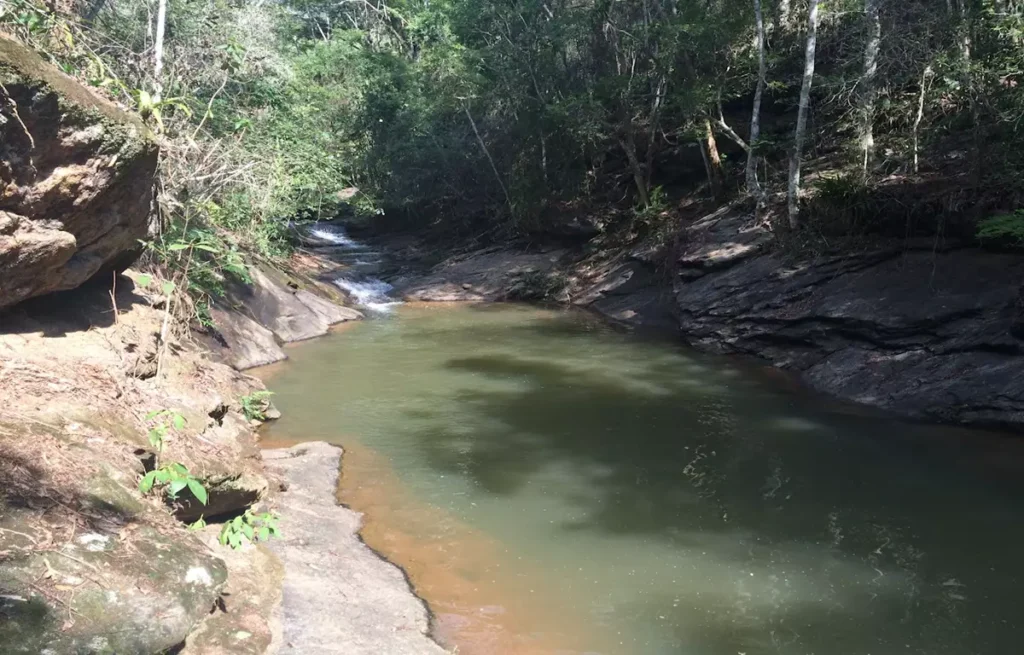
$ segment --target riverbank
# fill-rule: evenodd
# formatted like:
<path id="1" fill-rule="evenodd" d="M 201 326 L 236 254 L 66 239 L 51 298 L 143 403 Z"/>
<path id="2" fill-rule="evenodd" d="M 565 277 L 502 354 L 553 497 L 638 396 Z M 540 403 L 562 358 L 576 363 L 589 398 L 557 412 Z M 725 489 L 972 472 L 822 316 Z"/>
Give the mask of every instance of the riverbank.
<path id="1" fill-rule="evenodd" d="M 424 275 L 401 275 L 395 285 L 404 297 L 422 301 L 522 299 L 553 301 L 591 309 L 613 320 L 633 327 L 674 330 L 689 344 L 705 351 L 753 356 L 791 374 L 815 391 L 906 417 L 936 422 L 1019 431 L 1024 427 L 1024 333 L 1019 284 L 1024 275 L 1024 255 L 989 252 L 969 244 L 935 239 L 873 242 L 852 250 L 791 254 L 741 204 L 725 206 L 684 224 L 673 243 L 655 239 L 630 243 L 594 243 L 572 248 L 489 247 L 450 257 Z"/>

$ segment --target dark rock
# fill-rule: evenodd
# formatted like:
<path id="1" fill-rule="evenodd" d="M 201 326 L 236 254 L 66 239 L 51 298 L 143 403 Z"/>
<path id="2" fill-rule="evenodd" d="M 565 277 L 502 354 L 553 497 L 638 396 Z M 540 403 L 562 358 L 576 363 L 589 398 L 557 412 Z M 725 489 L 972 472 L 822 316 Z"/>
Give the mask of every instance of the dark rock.
<path id="1" fill-rule="evenodd" d="M 742 352 L 765 357 L 778 367 L 796 370 L 811 387 L 850 400 L 912 416 L 951 422 L 1021 427 L 1024 423 L 1024 343 L 1011 330 L 1018 314 L 1018 291 L 1024 275 L 1024 257 L 964 249 L 942 252 L 898 247 L 792 263 L 754 248 L 722 258 L 721 253 L 744 241 L 742 235 L 720 231 L 684 256 L 689 265 L 707 271 L 702 277 L 681 279 L 676 283 L 676 301 L 683 333 L 692 343 L 721 352 Z M 742 222 L 732 221 L 733 231 L 742 227 Z"/>

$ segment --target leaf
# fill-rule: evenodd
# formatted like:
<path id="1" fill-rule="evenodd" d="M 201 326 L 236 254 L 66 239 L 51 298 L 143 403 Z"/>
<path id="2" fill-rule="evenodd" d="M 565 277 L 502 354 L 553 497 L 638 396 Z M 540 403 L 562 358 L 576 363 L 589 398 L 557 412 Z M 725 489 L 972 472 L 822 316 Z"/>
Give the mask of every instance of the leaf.
<path id="1" fill-rule="evenodd" d="M 269 540 L 270 536 L 270 531 L 268 527 L 264 526 L 265 527 L 260 528 L 258 532 L 258 541 L 265 541 Z"/>
<path id="2" fill-rule="evenodd" d="M 154 410 L 145 415 L 145 420 L 150 420 L 162 414 L 168 410 L 157 409 L 159 410 Z"/>
<path id="3" fill-rule="evenodd" d="M 204 244 L 196 244 L 195 247 L 197 249 L 216 254 L 220 254 L 222 251 L 218 248 Z"/>
<path id="4" fill-rule="evenodd" d="M 193 478 L 188 480 L 187 486 L 192 493 L 201 504 L 206 505 L 208 500 L 208 494 L 206 488 L 196 479 Z"/>
<path id="5" fill-rule="evenodd" d="M 178 494 L 185 488 L 187 484 L 185 480 L 178 479 L 170 482 L 167 488 L 167 495 L 172 498 L 176 498 Z"/>
<path id="6" fill-rule="evenodd" d="M 222 529 L 219 536 L 218 541 L 222 546 L 227 545 L 229 534 L 227 524 Z"/>
<path id="7" fill-rule="evenodd" d="M 165 281 L 162 285 L 162 291 L 164 295 L 169 295 L 175 290 L 176 286 L 174 282 L 170 281 Z"/>
<path id="8" fill-rule="evenodd" d="M 180 463 L 176 462 L 171 465 L 172 470 L 180 475 L 188 475 L 188 470 L 185 466 Z"/>
<path id="9" fill-rule="evenodd" d="M 149 286 L 152 281 L 152 276 L 148 274 L 140 274 L 137 279 L 137 284 L 144 288 Z"/>
<path id="10" fill-rule="evenodd" d="M 183 430 L 186 424 L 186 419 L 180 414 L 176 413 L 173 417 L 172 421 L 173 425 L 176 430 Z"/>
<path id="11" fill-rule="evenodd" d="M 180 251 L 185 250 L 193 246 L 189 243 L 179 242 L 171 244 L 168 248 L 168 251 Z"/>
<path id="12" fill-rule="evenodd" d="M 244 524 L 241 530 L 244 535 L 250 540 L 250 542 L 254 540 L 255 534 L 252 525 L 248 524 Z"/>
<path id="13" fill-rule="evenodd" d="M 151 471 L 142 478 L 139 483 L 139 491 L 143 494 L 148 494 L 152 490 L 155 480 L 155 472 Z"/>

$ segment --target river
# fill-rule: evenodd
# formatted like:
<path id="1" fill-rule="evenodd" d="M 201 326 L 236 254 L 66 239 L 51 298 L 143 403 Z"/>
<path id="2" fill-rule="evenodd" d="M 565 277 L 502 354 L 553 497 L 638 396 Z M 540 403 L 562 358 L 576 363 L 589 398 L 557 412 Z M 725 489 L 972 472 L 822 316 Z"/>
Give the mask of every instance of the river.
<path id="1" fill-rule="evenodd" d="M 1017 652 L 1024 639 L 1019 599 L 1024 579 L 1024 459 L 1019 442 L 987 434 L 903 422 L 839 405 L 794 388 L 786 379 L 728 358 L 699 355 L 676 343 L 623 333 L 584 313 L 511 305 L 408 305 L 289 350 L 290 361 L 261 372 L 284 416 L 263 432 L 268 444 L 322 439 L 346 447 L 339 499 L 366 514 L 365 541 L 404 569 L 435 615 L 435 635 L 462 655 L 540 654 L 845 655 L 993 655 Z"/>

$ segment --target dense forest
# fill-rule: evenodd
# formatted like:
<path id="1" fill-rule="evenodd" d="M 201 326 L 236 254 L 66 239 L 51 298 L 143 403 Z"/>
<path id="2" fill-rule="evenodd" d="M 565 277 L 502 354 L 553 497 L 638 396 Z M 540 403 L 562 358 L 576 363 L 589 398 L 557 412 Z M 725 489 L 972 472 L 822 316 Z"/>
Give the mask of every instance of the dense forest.
<path id="1" fill-rule="evenodd" d="M 1024 166 L 1024 2 L 1017 0 L 363 0 L 4 0 L 0 7 L 0 28 L 30 44 L 67 72 L 143 115 L 162 141 L 158 202 L 165 230 L 150 248 L 173 266 L 187 248 L 190 285 L 200 302 L 225 271 L 244 276 L 243 253 L 282 254 L 289 220 L 331 218 L 343 211 L 393 226 L 505 238 L 540 232 L 567 217 L 584 217 L 602 231 L 654 232 L 678 220 L 676 209 L 683 197 L 708 202 L 749 198 L 760 219 L 777 231 L 828 236 L 953 234 L 1016 243 L 1024 234 L 1020 181 Z M 15 106 L 2 119 L 16 120 Z"/>

